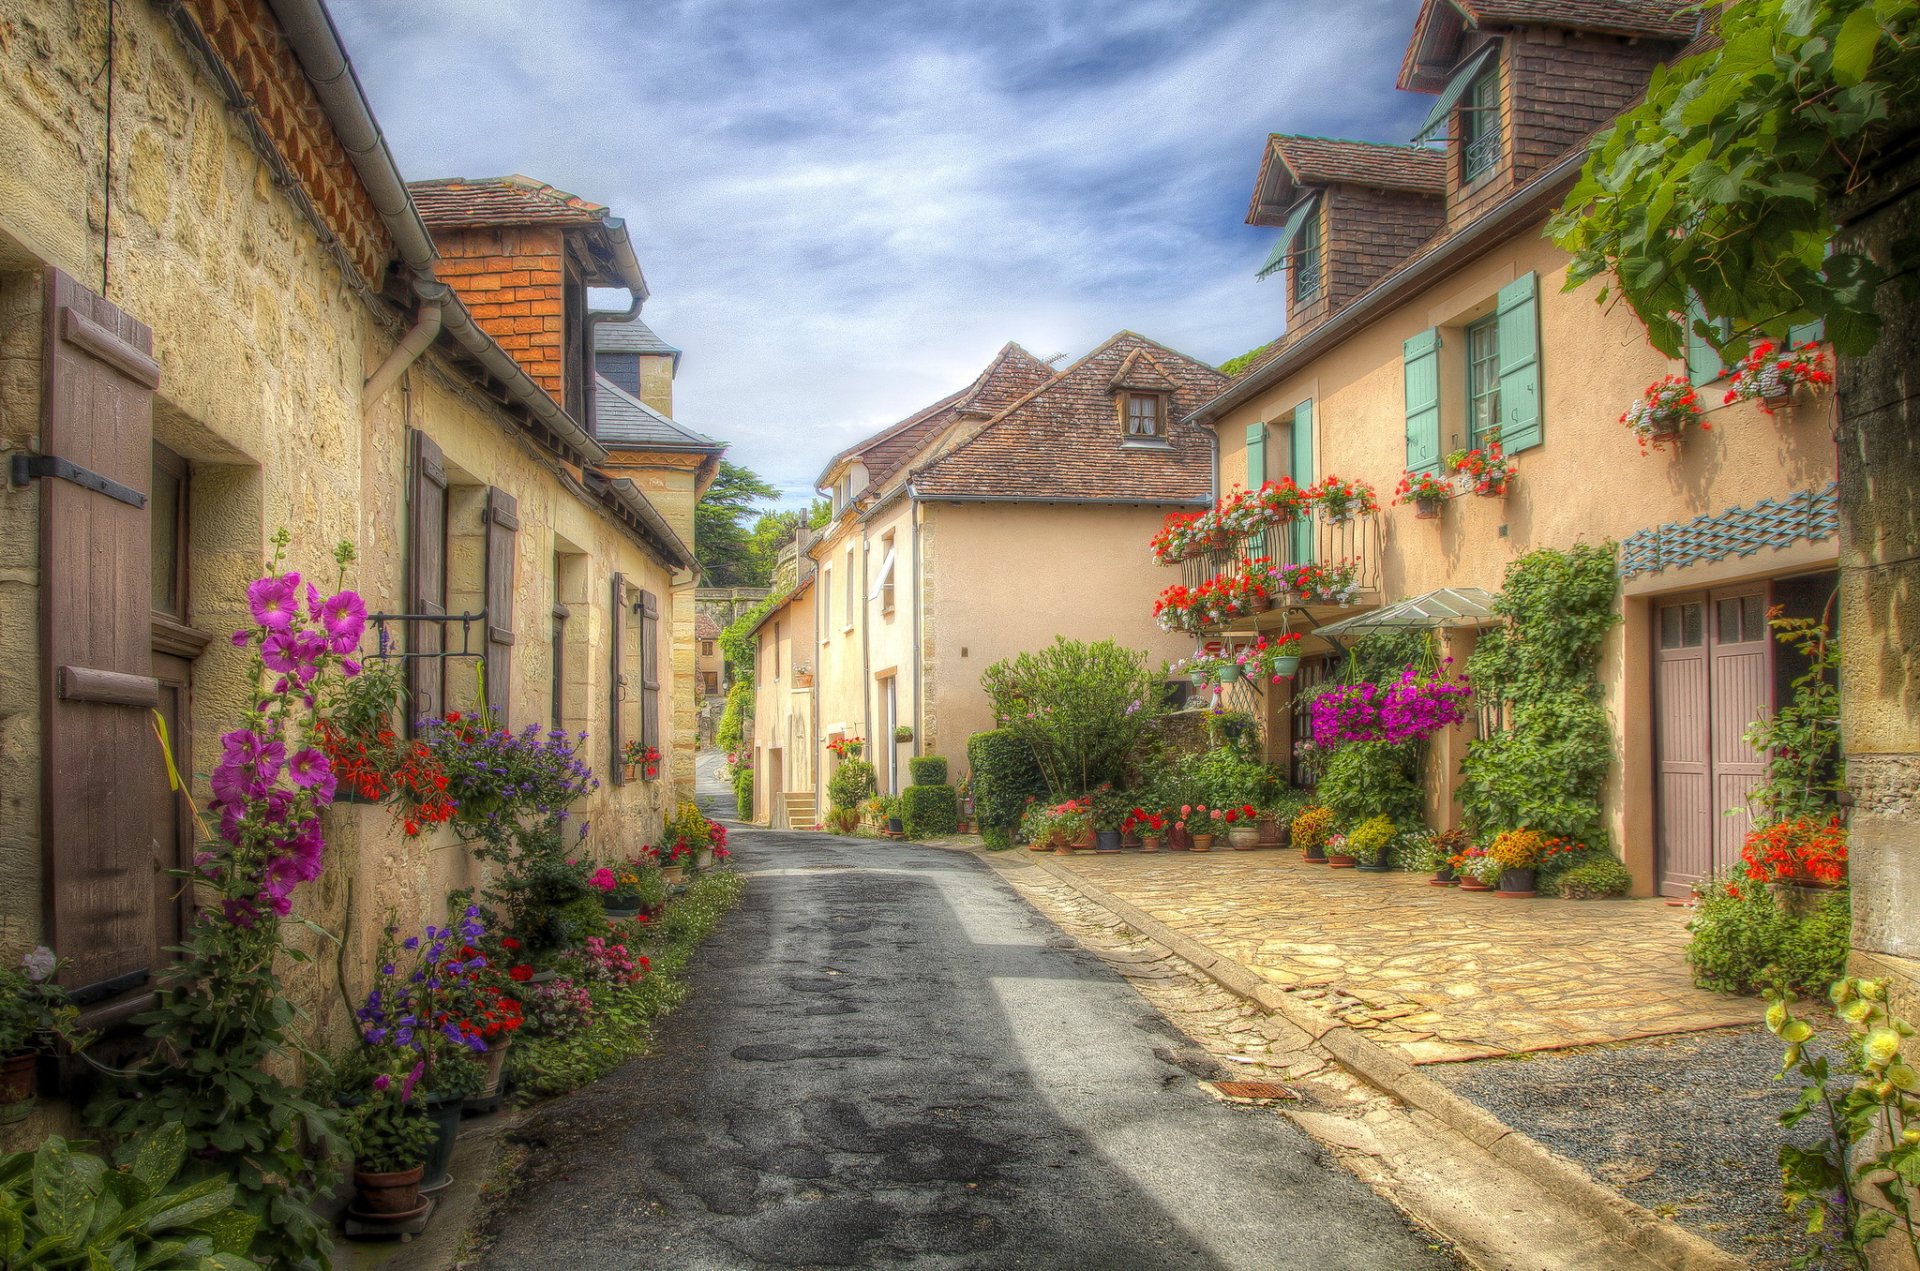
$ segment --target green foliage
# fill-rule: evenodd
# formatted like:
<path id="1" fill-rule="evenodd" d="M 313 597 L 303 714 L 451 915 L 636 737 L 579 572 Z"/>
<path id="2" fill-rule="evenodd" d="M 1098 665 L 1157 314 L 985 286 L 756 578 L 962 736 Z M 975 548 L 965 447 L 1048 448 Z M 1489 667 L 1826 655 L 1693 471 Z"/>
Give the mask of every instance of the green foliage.
<path id="1" fill-rule="evenodd" d="M 840 760 L 828 783 L 828 792 L 831 805 L 839 809 L 856 809 L 875 794 L 877 787 L 877 775 L 872 763 L 863 759 L 850 757 Z"/>
<path id="2" fill-rule="evenodd" d="M 946 757 L 928 755 L 909 758 L 908 765 L 912 783 L 916 785 L 937 786 L 947 784 L 949 772 L 948 763 Z"/>
<path id="3" fill-rule="evenodd" d="M 685 976 L 696 947 L 716 929 L 722 917 L 738 900 L 745 881 L 731 870 L 716 870 L 698 876 L 645 927 L 645 943 L 639 943 L 632 927 L 624 938 L 632 950 L 650 958 L 649 974 L 633 984 L 595 984 L 589 988 L 595 1008 L 589 1026 L 558 1037 L 519 1037 L 507 1053 L 507 1067 L 514 1080 L 516 1101 L 524 1102 L 566 1092 L 605 1077 L 621 1065 L 647 1052 L 656 1022 L 683 1002 L 690 993 Z"/>
<path id="4" fill-rule="evenodd" d="M 1792 681 L 1788 700 L 1780 708 L 1756 721 L 1745 733 L 1745 743 L 1767 756 L 1766 778 L 1749 796 L 1756 824 L 1765 825 L 1806 816 L 1822 822 L 1838 812 L 1838 796 L 1845 787 L 1841 759 L 1840 708 L 1837 678 L 1841 653 L 1821 620 L 1775 616 L 1770 620 L 1777 640 L 1793 649 L 1806 661 L 1806 669 Z"/>
<path id="5" fill-rule="evenodd" d="M 439 1135 L 435 1124 L 426 1111 L 424 1097 L 402 1100 L 403 1079 L 388 1074 L 388 1089 L 375 1089 L 346 1113 L 345 1133 L 357 1170 L 362 1172 L 391 1173 L 407 1171 L 426 1162 Z M 437 1093 L 449 1094 L 453 1091 L 443 1089 Z"/>
<path id="6" fill-rule="evenodd" d="M 1347 835 L 1346 851 L 1361 863 L 1370 865 L 1380 863 L 1396 836 L 1396 829 L 1393 819 L 1384 815 L 1374 815 L 1365 820 Z"/>
<path id="7" fill-rule="evenodd" d="M 747 467 L 722 459 L 716 479 L 695 505 L 694 549 L 707 586 L 764 586 L 769 581 L 762 561 L 755 552 L 744 523 L 756 504 L 779 496 L 776 488 Z"/>
<path id="8" fill-rule="evenodd" d="M 715 742 L 723 751 L 733 752 L 741 750 L 747 743 L 746 731 L 753 704 L 753 684 L 750 676 L 733 683 L 729 689 L 721 718 L 716 727 Z M 747 665 L 750 672 L 751 661 Z"/>
<path id="9" fill-rule="evenodd" d="M 1554 880 L 1554 894 L 1567 899 L 1600 899 L 1624 896 L 1631 890 L 1632 878 L 1625 865 L 1609 852 L 1596 852 L 1586 859 L 1558 873 Z"/>
<path id="10" fill-rule="evenodd" d="M 1601 303 L 1616 289 L 1646 324 L 1650 341 L 1668 357 L 1682 354 L 1689 303 L 1696 296 L 1708 317 L 1727 320 L 1727 333 L 1698 319 L 1693 328 L 1730 358 L 1740 356 L 1757 334 L 1783 341 L 1792 325 L 1824 320 L 1827 336 L 1842 353 L 1864 354 L 1880 335 L 1873 293 L 1883 279 L 1913 268 L 1914 248 L 1906 244 L 1892 262 L 1876 262 L 1835 238 L 1838 201 L 1871 175 L 1877 152 L 1910 134 L 1920 93 L 1920 5 L 1913 0 L 1747 0 L 1710 10 L 1723 42 L 1701 54 L 1656 70 L 1645 98 L 1595 139 L 1586 167 L 1548 231 L 1573 257 L 1567 287 L 1607 274 Z"/>
<path id="11" fill-rule="evenodd" d="M 1008 850 L 1014 846 L 1012 829 L 1004 826 L 982 826 L 980 830 L 986 850 L 999 851 Z"/>
<path id="12" fill-rule="evenodd" d="M 1251 713 L 1242 711 L 1223 711 L 1219 714 L 1207 713 L 1204 718 L 1205 733 L 1210 747 L 1228 750 L 1245 759 L 1257 759 L 1259 737 L 1258 724 Z"/>
<path id="13" fill-rule="evenodd" d="M 0 969 L 0 1057 L 40 1049 L 60 1038 L 78 1049 L 85 1039 L 78 1036 L 75 1029 L 78 1011 L 68 1000 L 65 991 L 52 981 L 57 965 L 50 952 L 42 948 L 36 952 L 46 957 L 47 963 L 30 972 L 24 961 L 19 966 Z"/>
<path id="14" fill-rule="evenodd" d="M 1182 805 L 1203 804 L 1210 808 L 1239 807 L 1248 804 L 1264 807 L 1274 799 L 1280 787 L 1278 774 L 1267 766 L 1246 758 L 1231 749 L 1220 749 L 1181 757 L 1170 766 L 1169 779 L 1154 783 L 1154 791 L 1164 802 L 1159 806 L 1176 808 Z"/>
<path id="15" fill-rule="evenodd" d="M 1393 823 L 1412 823 L 1420 821 L 1424 800 L 1415 772 L 1418 749 L 1386 742 L 1356 742 L 1341 746 L 1331 754 L 1315 793 L 1320 801 L 1333 809 L 1341 820 L 1349 822 L 1383 816 Z"/>
<path id="16" fill-rule="evenodd" d="M 1129 763 L 1159 710 L 1161 683 L 1145 666 L 1145 655 L 1108 640 L 1090 644 L 1058 637 L 1050 647 L 992 664 L 981 678 L 1001 726 L 1027 742 L 1055 797 L 1083 796 L 1102 784 L 1125 785 Z"/>
<path id="17" fill-rule="evenodd" d="M 86 1152 L 75 1152 L 63 1137 L 51 1135 L 33 1152 L 0 1156 L 0 1258 L 8 1269 L 82 1267 L 104 1271 L 251 1271 L 259 1265 L 246 1256 L 253 1244 L 257 1218 L 236 1208 L 236 1187 L 219 1176 L 193 1178 L 186 1166 L 187 1135 L 178 1124 L 162 1124 L 145 1136 L 127 1162 L 117 1169 Z"/>
<path id="18" fill-rule="evenodd" d="M 1010 830 L 1019 824 L 1030 797 L 1044 796 L 1048 793 L 1045 781 L 1028 743 L 1009 729 L 995 729 L 974 734 L 968 740 L 967 755 L 974 786 L 975 815 L 984 835 L 991 829 Z"/>
<path id="19" fill-rule="evenodd" d="M 1818 1144 L 1782 1143 L 1778 1153 L 1787 1212 L 1808 1211 L 1807 1232 L 1835 1245 L 1857 1268 L 1920 1261 L 1920 1075 L 1905 1054 L 1915 1028 L 1889 1011 L 1886 981 L 1847 978 L 1833 984 L 1828 995 L 1849 1032 L 1839 1067 L 1849 1080 L 1836 1080 L 1828 1055 L 1807 1049 L 1816 1036 L 1811 1025 L 1791 1015 L 1792 995 L 1778 982 L 1768 985 L 1767 1027 L 1786 1044 L 1782 1074 L 1796 1072 L 1804 1082 L 1799 1100 L 1779 1118 L 1788 1129 L 1818 1113 L 1825 1136 Z M 1883 1239 L 1905 1247 L 1903 1252 L 1885 1247 Z"/>
<path id="20" fill-rule="evenodd" d="M 950 835 L 956 832 L 958 819 L 958 795 L 952 786 L 943 784 L 916 784 L 905 789 L 898 798 L 899 812 L 903 830 L 908 838 L 917 839 Z"/>
<path id="21" fill-rule="evenodd" d="M 1370 682 L 1384 684 L 1393 682 L 1408 664 L 1424 668 L 1434 665 L 1437 657 L 1433 632 L 1415 628 L 1389 628 L 1364 635 L 1349 647 L 1341 678 L 1344 683 Z"/>
<path id="22" fill-rule="evenodd" d="M 1227 360 L 1219 366 L 1220 372 L 1228 376 L 1236 376 L 1245 370 L 1263 353 L 1272 346 L 1271 342 Z"/>
<path id="23" fill-rule="evenodd" d="M 1581 545 L 1567 551 L 1541 548 L 1510 563 L 1496 608 L 1511 625 L 1484 633 L 1466 667 L 1484 715 L 1504 711 L 1509 726 L 1468 744 L 1458 797 L 1467 823 L 1481 835 L 1523 827 L 1590 846 L 1605 847 L 1606 835 L 1601 799 L 1613 745 L 1597 670 L 1602 643 L 1619 617 L 1614 604 L 1618 576 L 1611 544 L 1604 547 Z"/>
<path id="24" fill-rule="evenodd" d="M 1701 897 L 1689 929 L 1693 935 L 1687 953 L 1698 986 L 1717 991 L 1744 994 L 1756 992 L 1772 974 L 1783 978 L 1785 984 L 1799 991 L 1818 992 L 1844 970 L 1849 941 L 1850 898 L 1844 889 L 1820 897 L 1801 913 L 1782 903 L 1766 885 L 1742 881 L 1713 883 Z"/>
<path id="25" fill-rule="evenodd" d="M 733 786 L 737 818 L 748 821 L 752 817 L 753 800 L 754 770 L 750 767 L 742 765 L 735 769 L 733 777 Z"/>

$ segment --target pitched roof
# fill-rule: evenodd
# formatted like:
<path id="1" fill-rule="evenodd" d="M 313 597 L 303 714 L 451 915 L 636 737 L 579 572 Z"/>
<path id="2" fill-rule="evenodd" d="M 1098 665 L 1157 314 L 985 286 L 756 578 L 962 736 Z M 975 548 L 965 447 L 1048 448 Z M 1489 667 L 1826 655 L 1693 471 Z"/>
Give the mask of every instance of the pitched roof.
<path id="1" fill-rule="evenodd" d="M 1700 28 L 1697 0 L 1423 0 L 1396 84 L 1403 90 L 1440 93 L 1465 52 L 1464 36 L 1468 27 L 1479 30 L 1535 25 L 1607 34 L 1684 42 L 1694 39 Z"/>
<path id="2" fill-rule="evenodd" d="M 677 423 L 633 396 L 605 377 L 596 375 L 595 436 L 606 448 L 692 451 L 718 453 L 725 447 L 713 439 Z"/>
<path id="3" fill-rule="evenodd" d="M 1305 191 L 1337 184 L 1357 185 L 1373 189 L 1403 191 L 1441 197 L 1448 186 L 1445 152 L 1422 146 L 1367 142 L 1271 133 L 1253 191 L 1246 223 L 1278 226 Z"/>
<path id="4" fill-rule="evenodd" d="M 1012 405 L 973 436 L 916 471 L 910 482 L 915 493 L 923 497 L 1198 504 L 1211 496 L 1212 454 L 1207 431 L 1183 420 L 1231 381 L 1214 368 L 1134 333 L 1122 331 Z M 1171 385 L 1170 445 L 1124 445 L 1114 401 L 1114 383 L 1128 363 L 1155 366 Z"/>
<path id="5" fill-rule="evenodd" d="M 410 182 L 407 189 L 429 229 L 530 223 L 589 224 L 607 219 L 609 209 L 529 177 L 516 174 L 484 179 L 450 178 Z"/>
<path id="6" fill-rule="evenodd" d="M 1014 342 L 1007 343 L 969 386 L 941 399 L 830 458 L 820 477 L 820 484 L 844 461 L 857 457 L 867 466 L 869 483 L 877 483 L 897 472 L 926 446 L 963 417 L 991 417 L 1051 378 L 1054 370 Z"/>
<path id="7" fill-rule="evenodd" d="M 697 610 L 695 616 L 695 638 L 706 640 L 717 639 L 721 632 L 721 626 L 711 614 L 704 610 Z"/>
<path id="8" fill-rule="evenodd" d="M 599 322 L 594 325 L 594 347 L 597 352 L 629 352 L 679 355 L 681 350 L 665 342 L 642 320 L 637 318 L 624 322 Z"/>
<path id="9" fill-rule="evenodd" d="M 1176 391 L 1178 386 L 1158 360 L 1144 348 L 1136 348 L 1128 352 L 1109 382 L 1109 388 L 1162 392 Z"/>

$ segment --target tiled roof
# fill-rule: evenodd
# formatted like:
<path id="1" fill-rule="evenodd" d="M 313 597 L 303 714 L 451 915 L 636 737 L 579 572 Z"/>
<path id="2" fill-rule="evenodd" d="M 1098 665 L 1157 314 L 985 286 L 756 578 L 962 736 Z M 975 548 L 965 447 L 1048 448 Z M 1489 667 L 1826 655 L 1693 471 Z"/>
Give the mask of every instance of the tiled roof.
<path id="1" fill-rule="evenodd" d="M 1026 395 L 1054 375 L 1052 368 L 1015 343 L 1009 341 L 969 386 L 944 398 L 832 457 L 821 474 L 822 481 L 844 460 L 857 457 L 867 466 L 869 484 L 876 484 L 900 470 L 926 446 L 964 416 L 990 417 Z"/>
<path id="2" fill-rule="evenodd" d="M 668 354 L 679 354 L 681 350 L 665 342 L 640 318 L 624 322 L 599 322 L 594 325 L 594 349 L 600 352 L 626 352 Z"/>
<path id="3" fill-rule="evenodd" d="M 479 179 L 451 178 L 412 182 L 407 187 L 421 216 L 429 228 L 539 223 L 590 224 L 606 219 L 609 209 L 529 177 L 517 175 Z"/>
<path id="4" fill-rule="evenodd" d="M 1273 133 L 1270 143 L 1300 185 L 1319 186 L 1344 182 L 1379 189 L 1395 189 L 1438 194 L 1446 192 L 1447 166 L 1444 152 L 1426 147 L 1365 142 Z"/>
<path id="5" fill-rule="evenodd" d="M 704 610 L 697 610 L 695 617 L 695 635 L 697 639 L 717 639 L 721 632 L 720 624 L 711 614 Z"/>
<path id="6" fill-rule="evenodd" d="M 603 376 L 596 376 L 595 437 L 608 449 L 656 449 L 706 451 L 717 453 L 725 448 L 713 439 L 681 425 L 642 402 Z"/>
<path id="7" fill-rule="evenodd" d="M 1214 368 L 1131 332 L 1121 332 L 1008 408 L 973 436 L 918 470 L 911 479 L 915 493 L 928 498 L 959 497 L 1199 503 L 1210 497 L 1213 455 L 1206 429 L 1185 423 L 1183 418 L 1231 382 Z M 1112 385 L 1126 363 L 1150 360 L 1172 385 L 1170 446 L 1124 446 Z"/>
<path id="8" fill-rule="evenodd" d="M 1541 25 L 1612 34 L 1662 37 L 1688 41 L 1695 36 L 1697 0 L 1457 0 L 1476 25 Z"/>
<path id="9" fill-rule="evenodd" d="M 1127 353 L 1108 385 L 1113 389 L 1129 389 L 1150 392 L 1174 392 L 1179 387 L 1156 358 L 1143 348 L 1137 348 Z"/>

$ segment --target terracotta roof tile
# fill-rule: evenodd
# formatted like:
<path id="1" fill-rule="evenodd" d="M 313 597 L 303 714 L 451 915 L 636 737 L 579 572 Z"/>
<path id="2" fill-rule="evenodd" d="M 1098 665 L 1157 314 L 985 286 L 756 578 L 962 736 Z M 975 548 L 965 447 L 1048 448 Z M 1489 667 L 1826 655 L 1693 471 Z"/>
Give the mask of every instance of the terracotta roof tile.
<path id="1" fill-rule="evenodd" d="M 695 617 L 695 634 L 697 639 L 717 639 L 721 632 L 720 624 L 711 614 L 703 610 L 697 610 Z"/>
<path id="2" fill-rule="evenodd" d="M 1143 348 L 1136 348 L 1128 353 L 1109 382 L 1111 389 L 1130 389 L 1151 392 L 1163 391 L 1168 392 L 1176 391 L 1178 386 L 1159 361 Z"/>
<path id="3" fill-rule="evenodd" d="M 562 224 L 593 224 L 607 219 L 609 209 L 528 177 L 517 175 L 482 179 L 451 178 L 412 182 L 407 187 L 428 229 L 439 228 L 537 223 Z"/>
<path id="4" fill-rule="evenodd" d="M 1273 148 L 1300 185 L 1317 186 L 1344 183 L 1379 189 L 1394 189 L 1443 194 L 1447 185 L 1447 165 L 1445 152 L 1427 147 L 1355 141 L 1273 133 L 1271 140 Z"/>
<path id="5" fill-rule="evenodd" d="M 1208 431 L 1183 419 L 1230 382 L 1212 367 L 1131 332 L 1120 333 L 1009 407 L 973 436 L 918 470 L 911 481 L 921 496 L 1052 498 L 1064 500 L 1130 500 L 1152 503 L 1201 503 L 1209 497 L 1213 477 Z M 1154 365 L 1171 385 L 1170 446 L 1124 446 L 1116 409 L 1114 382 L 1128 362 Z"/>
<path id="6" fill-rule="evenodd" d="M 1697 0 L 1457 0 L 1477 25 L 1542 25 L 1613 34 L 1663 37 L 1676 40 L 1690 40 L 1695 36 Z"/>

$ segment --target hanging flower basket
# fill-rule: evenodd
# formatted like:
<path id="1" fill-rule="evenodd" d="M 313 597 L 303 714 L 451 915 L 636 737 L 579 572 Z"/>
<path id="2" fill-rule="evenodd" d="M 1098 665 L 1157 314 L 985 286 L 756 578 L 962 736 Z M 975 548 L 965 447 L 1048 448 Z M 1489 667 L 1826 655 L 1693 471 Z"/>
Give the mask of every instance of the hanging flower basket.
<path id="1" fill-rule="evenodd" d="M 1516 462 L 1506 455 L 1497 440 L 1491 440 L 1484 447 L 1454 451 L 1447 456 L 1445 463 L 1456 491 L 1491 498 L 1503 497 L 1508 493 L 1517 470 Z"/>
<path id="2" fill-rule="evenodd" d="M 1640 400 L 1636 401 L 1619 419 L 1634 434 L 1644 455 L 1650 449 L 1677 448 L 1686 428 L 1696 423 L 1702 431 L 1711 430 L 1701 410 L 1696 389 L 1686 377 L 1671 374 L 1649 386 Z"/>
<path id="3" fill-rule="evenodd" d="M 1754 345 L 1750 352 L 1733 367 L 1725 401 L 1758 400 L 1764 412 L 1770 414 L 1788 405 L 1794 393 L 1801 388 L 1827 388 L 1834 381 L 1825 354 L 1812 342 L 1782 352 L 1773 342 L 1763 341 Z"/>

